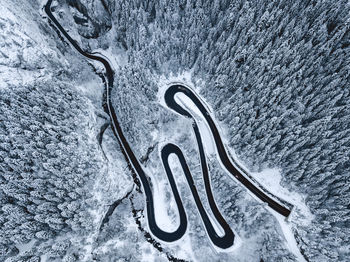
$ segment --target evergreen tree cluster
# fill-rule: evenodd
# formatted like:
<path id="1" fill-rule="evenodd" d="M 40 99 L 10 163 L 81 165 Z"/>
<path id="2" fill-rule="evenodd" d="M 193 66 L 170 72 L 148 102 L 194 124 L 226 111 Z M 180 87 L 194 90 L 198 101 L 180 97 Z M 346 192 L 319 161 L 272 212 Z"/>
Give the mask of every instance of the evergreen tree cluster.
<path id="1" fill-rule="evenodd" d="M 157 80 L 160 76 L 191 71 L 193 82 L 201 86 L 201 94 L 212 107 L 221 127 L 226 131 L 226 139 L 242 161 L 253 171 L 259 171 L 266 167 L 281 167 L 283 186 L 306 196 L 306 204 L 314 215 L 311 225 L 307 226 L 295 219 L 294 228 L 300 248 L 308 261 L 347 261 L 349 256 L 350 232 L 349 140 L 350 130 L 349 117 L 350 7 L 348 1 L 284 0 L 277 1 L 255 0 L 148 0 L 81 0 L 77 1 L 56 1 L 60 5 L 68 4 L 83 45 L 87 49 L 104 48 L 113 52 L 123 48 L 122 65 L 116 72 L 115 87 L 112 95 L 123 129 L 140 158 L 153 138 L 151 131 L 158 129 L 171 118 L 160 109 L 157 99 Z M 101 167 L 97 146 L 91 142 L 86 116 L 89 114 L 87 104 L 66 82 L 34 82 L 23 85 L 8 85 L 0 90 L 0 260 L 18 252 L 14 246 L 35 239 L 43 242 L 66 232 L 88 232 L 91 227 L 91 217 L 88 212 L 91 195 L 89 189 Z M 31 53 L 21 52 L 35 45 L 28 40 L 26 46 L 15 38 L 10 46 L 19 51 L 13 55 L 6 54 L 7 43 L 1 51 L 1 70 L 7 66 L 27 71 L 39 72 L 42 68 L 42 60 L 61 68 L 63 64 L 49 60 L 55 52 L 49 53 L 27 66 L 23 61 L 31 61 Z M 261 257 L 268 261 L 292 260 L 289 253 L 284 257 L 278 234 L 270 232 L 271 218 L 261 242 Z M 245 223 L 247 218 L 232 212 L 241 205 L 230 199 L 226 181 L 215 180 L 217 194 L 226 196 L 220 203 L 226 207 L 224 213 L 235 222 L 241 220 Z M 69 243 L 56 242 L 50 249 L 62 258 Z M 254 223 L 262 227 L 266 223 L 261 216 Z M 74 254 L 66 254 L 65 261 L 77 260 Z M 17 24 L 1 20 L 1 28 Z M 12 78 L 0 72 L 7 84 Z M 63 19 L 69 14 L 60 12 L 57 17 Z M 67 47 L 59 42 L 58 47 L 64 51 Z M 40 23 L 40 29 L 47 33 L 47 29 Z M 6 34 L 12 33 L 13 29 L 6 29 Z M 61 55 L 73 56 L 71 51 Z M 26 17 L 36 10 L 32 8 Z"/>
<path id="2" fill-rule="evenodd" d="M 350 252 L 344 247 L 350 244 L 350 191 L 349 184 L 350 121 L 349 87 L 350 75 L 350 7 L 347 1 L 305 1 L 221 0 L 211 1 L 183 0 L 135 1 L 120 0 L 115 2 L 107 1 L 112 11 L 112 30 L 100 38 L 101 44 L 113 38 L 112 45 L 122 47 L 126 52 L 125 69 L 135 68 L 142 73 L 142 81 L 135 81 L 124 69 L 115 77 L 124 79 L 124 86 L 131 95 L 147 88 L 152 92 L 156 76 L 192 71 L 193 80 L 202 85 L 201 93 L 213 107 L 217 118 L 225 128 L 230 145 L 251 170 L 258 171 L 266 167 L 279 167 L 282 171 L 282 186 L 306 195 L 306 204 L 315 216 L 311 226 L 299 225 L 295 228 L 302 240 L 299 244 L 309 261 L 347 261 Z M 116 104 L 121 116 L 135 107 L 132 103 L 123 106 Z M 143 121 L 142 114 L 129 114 L 128 121 L 132 123 Z M 134 129 L 125 129 L 132 138 Z"/>
<path id="3" fill-rule="evenodd" d="M 12 252 L 16 252 L 13 248 L 15 244 L 22 244 L 35 239 L 40 242 L 52 239 L 56 236 L 69 232 L 83 233 L 91 228 L 92 218 L 88 211 L 91 195 L 89 190 L 101 167 L 101 161 L 96 153 L 97 147 L 90 139 L 88 133 L 88 112 L 87 101 L 76 94 L 70 85 L 59 83 L 47 83 L 29 85 L 15 86 L 0 89 L 0 204 L 0 248 L 1 252 L 0 257 L 4 258 Z"/>

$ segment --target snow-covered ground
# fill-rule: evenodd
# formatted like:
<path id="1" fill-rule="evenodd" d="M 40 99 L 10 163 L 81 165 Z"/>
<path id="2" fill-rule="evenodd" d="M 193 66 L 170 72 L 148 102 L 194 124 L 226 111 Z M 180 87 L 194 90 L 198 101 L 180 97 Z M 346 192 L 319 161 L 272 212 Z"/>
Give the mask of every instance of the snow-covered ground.
<path id="1" fill-rule="evenodd" d="M 175 101 L 181 105 L 189 111 L 193 116 L 200 130 L 201 140 L 202 138 L 203 145 L 207 154 L 211 156 L 216 153 L 215 148 L 215 144 L 211 136 L 211 133 L 209 128 L 205 121 L 204 117 L 200 111 L 193 102 L 193 101 L 184 94 L 183 93 L 179 93 L 175 95 Z"/>
<path id="2" fill-rule="evenodd" d="M 269 190 L 269 192 L 277 196 L 281 196 L 285 200 L 294 205 L 293 211 L 287 221 L 293 221 L 293 218 L 297 218 L 299 223 L 303 223 L 305 226 L 309 225 L 314 217 L 305 203 L 305 196 L 299 193 L 290 191 L 286 188 L 281 185 L 281 180 L 282 178 L 280 170 L 276 168 L 272 169 L 271 168 L 267 168 L 258 173 L 251 173 L 252 176 L 265 188 Z"/>
<path id="3" fill-rule="evenodd" d="M 90 66 L 86 66 L 86 59 L 58 39 L 56 32 L 48 26 L 42 6 L 46 4 L 46 0 L 31 1 L 3 0 L 0 7 L 0 26 L 2 30 L 0 34 L 0 88 L 15 87 L 25 85 L 36 85 L 38 81 L 48 84 L 59 81 L 64 85 L 69 85 L 83 97 L 90 101 L 85 106 L 89 118 L 87 138 L 92 141 L 96 141 L 96 134 L 108 118 L 101 109 L 101 98 L 103 90 L 103 85 L 99 78 L 92 71 Z M 233 148 L 226 146 L 226 149 L 233 160 L 234 164 L 247 173 L 247 178 L 255 184 L 267 189 L 273 195 L 294 205 L 293 211 L 287 220 L 266 206 L 267 210 L 277 219 L 276 227 L 286 239 L 285 244 L 292 253 L 296 255 L 298 261 L 303 261 L 293 234 L 293 227 L 303 225 L 299 230 L 307 232 L 308 225 L 316 227 L 333 237 L 325 240 L 331 243 L 335 236 L 337 241 L 342 241 L 340 234 L 334 235 L 335 230 L 331 232 L 326 228 L 329 224 L 324 227 L 318 222 L 313 225 L 313 219 L 323 219 L 323 216 L 314 217 L 305 203 L 306 195 L 288 189 L 288 185 L 283 184 L 285 180 L 283 171 L 278 168 L 268 168 L 258 172 L 251 170 L 244 161 L 246 156 L 238 157 Z M 97 150 L 97 154 L 101 153 L 103 176 L 98 177 L 91 188 L 94 203 L 89 210 L 95 227 L 89 236 L 84 240 L 84 244 L 78 244 L 79 240 L 75 239 L 79 247 L 87 253 L 91 253 L 94 248 L 97 227 L 100 223 L 109 205 L 115 200 L 121 197 L 132 188 L 133 184 L 130 174 L 121 155 L 120 150 L 110 129 L 108 129 L 104 137 L 101 150 Z M 126 30 L 130 41 L 135 40 L 140 49 L 131 54 L 126 51 L 121 51 L 119 43 L 120 39 L 125 40 L 122 35 L 117 37 L 120 21 L 116 18 L 112 23 L 114 28 L 95 39 L 86 39 L 80 35 L 78 26 L 72 17 L 81 11 L 60 1 L 52 1 L 56 18 L 60 17 L 60 21 L 70 34 L 84 49 L 99 53 L 108 60 L 118 75 L 120 67 L 131 68 L 127 60 L 138 54 L 143 60 L 142 46 L 136 39 L 141 33 L 134 37 L 130 35 L 131 22 Z M 155 159 L 145 162 L 145 168 L 153 183 L 156 221 L 161 228 L 166 231 L 173 231 L 178 225 L 179 221 L 177 209 L 169 184 L 162 166 L 151 163 Z M 216 147 L 209 129 L 203 117 L 192 101 L 182 94 L 177 94 L 175 100 L 194 115 L 200 131 L 206 155 L 212 160 L 216 160 Z M 179 75 L 162 76 L 157 79 L 158 85 L 158 102 L 164 109 L 168 109 L 163 99 L 165 91 L 171 83 L 184 83 L 198 94 L 210 93 L 210 87 L 216 88 L 216 84 L 204 89 L 201 83 L 192 81 L 193 71 L 187 71 Z M 192 234 L 199 233 L 190 231 L 180 240 L 174 243 L 162 243 L 166 248 L 170 247 L 171 253 L 180 258 L 184 258 L 191 261 L 196 261 Z M 171 123 L 172 132 L 170 140 L 156 128 L 149 127 L 152 140 L 152 145 L 158 143 L 158 152 L 163 145 L 173 139 L 181 147 L 181 142 L 175 133 L 182 129 L 192 130 L 189 121 L 178 119 Z M 186 180 L 176 157 L 172 155 L 169 162 L 175 176 L 175 181 L 182 189 L 187 186 Z M 157 251 L 141 237 L 136 240 L 141 242 L 140 249 L 143 254 L 142 261 L 157 261 Z M 261 248 L 250 238 L 241 240 L 243 243 L 242 248 L 230 251 L 235 256 L 242 256 L 254 249 L 254 253 Z M 211 115 L 216 122 L 224 143 L 228 146 L 233 129 L 228 130 L 215 118 L 211 106 L 204 103 Z M 108 252 L 107 248 L 127 249 L 126 241 L 118 240 L 120 236 L 116 234 L 114 238 L 100 246 L 101 252 Z M 312 232 L 312 238 L 306 238 L 305 250 L 310 249 L 309 254 L 329 245 L 325 242 L 321 242 Z M 33 247 L 33 240 L 26 244 L 16 245 L 21 255 Z M 139 232 L 135 223 L 131 217 L 126 225 L 129 233 Z M 147 28 L 149 34 L 155 39 L 157 34 L 156 25 L 151 23 Z M 337 213 L 333 216 L 333 209 L 326 207 L 322 212 L 332 213 L 331 218 L 337 220 L 343 213 Z M 89 61 L 99 73 L 104 70 L 100 63 Z M 218 233 L 223 232 L 211 214 L 209 215 Z M 331 37 L 334 32 L 340 33 L 337 27 L 333 32 L 328 32 L 329 39 L 343 39 Z M 81 4 L 90 7 L 93 1 L 81 0 Z M 346 254 L 348 245 L 344 245 L 334 252 L 341 250 Z M 47 255 L 41 255 L 41 261 L 51 260 Z M 227 90 L 231 87 L 224 84 L 217 87 Z M 141 145 L 142 151 L 150 142 L 147 138 L 145 145 Z M 328 198 L 325 202 L 330 201 L 330 207 L 337 204 Z M 267 53 L 277 52 L 276 58 L 282 49 L 277 49 Z M 221 61 L 226 60 L 219 54 L 214 54 Z M 332 191 L 323 189 L 322 194 L 328 194 Z M 240 76 L 232 74 L 232 79 L 236 78 L 238 82 Z M 163 43 L 167 43 L 166 38 L 159 44 L 163 49 Z M 289 34 L 294 30 L 286 30 L 283 35 Z M 125 7 L 120 7 L 117 12 L 125 11 Z M 253 82 L 254 77 L 250 76 L 246 79 Z M 339 54 L 335 47 L 334 58 Z M 337 223 L 333 223 L 331 228 L 337 228 Z M 257 86 L 256 91 L 247 93 L 260 93 Z M 202 47 L 209 46 L 201 41 Z M 102 149 L 105 154 L 107 158 L 102 157 Z M 337 21 L 345 21 L 342 16 Z M 235 56 L 239 56 L 240 51 L 236 51 Z M 229 91 L 234 93 L 236 86 Z M 249 194 L 259 202 L 255 195 Z M 316 70 L 317 76 L 323 76 Z M 309 194 L 308 201 L 313 202 Z M 158 50 L 154 45 L 151 50 Z M 167 59 L 160 59 L 162 64 Z M 326 217 L 324 222 L 331 222 Z M 336 119 L 335 115 L 327 117 Z M 233 47 L 229 50 L 240 50 Z M 225 64 L 221 64 L 220 72 Z M 336 79 L 335 75 L 331 75 L 332 79 Z M 115 226 L 111 222 L 111 230 Z M 199 262 L 203 260 L 197 255 Z M 199 59 L 196 65 L 201 65 Z M 239 70 L 244 72 L 244 66 Z M 221 93 L 230 96 L 225 91 Z M 193 156 L 187 156 L 190 161 Z M 202 55 L 207 51 L 201 50 Z M 84 257 L 88 261 L 91 257 Z M 320 247 L 314 248 L 318 243 Z M 136 25 L 138 20 L 135 15 Z M 333 46 L 341 46 L 339 43 Z M 284 22 L 289 21 L 292 16 Z M 227 109 L 232 105 L 228 104 Z M 215 253 L 221 250 L 214 250 Z M 285 12 L 289 12 L 287 7 Z M 301 20 L 299 24 L 304 24 Z M 212 75 L 213 80 L 216 75 Z M 311 88 L 309 93 L 313 93 Z M 300 61 L 304 60 L 301 56 Z M 281 92 L 282 96 L 286 94 Z M 318 24 L 317 20 L 314 24 Z M 304 188 L 308 186 L 304 184 Z"/>
<path id="4" fill-rule="evenodd" d="M 163 171 L 164 175 L 159 179 L 154 177 L 152 178 L 154 206 L 155 217 L 157 225 L 163 230 L 167 232 L 172 232 L 176 230 L 179 225 L 180 221 L 176 203 L 171 190 L 168 182 L 166 178 L 165 171 Z M 157 172 L 156 170 L 153 171 Z"/>
<path id="5" fill-rule="evenodd" d="M 239 167 L 249 173 L 250 176 L 271 193 L 294 205 L 293 211 L 291 216 L 298 216 L 298 221 L 307 224 L 311 223 L 313 216 L 305 204 L 304 197 L 296 192 L 291 192 L 280 185 L 281 177 L 279 169 L 266 169 L 259 173 L 249 172 L 242 162 L 236 156 L 235 152 L 230 148 L 230 152 L 234 157 L 235 162 L 239 164 Z M 200 131 L 203 142 L 207 155 L 212 156 L 216 153 L 215 143 L 212 135 L 204 117 L 192 101 L 185 94 L 181 93 L 176 95 L 175 100 L 190 112 L 195 119 Z M 292 229 L 292 225 L 290 221 L 291 217 L 287 220 L 279 214 L 269 208 L 268 209 L 274 216 L 279 224 L 286 241 L 287 246 L 292 253 L 297 257 L 298 261 L 305 261 L 298 248 Z M 182 83 L 188 86 L 194 85 L 191 81 L 191 72 L 184 73 L 185 74 L 165 80 L 160 81 L 160 86 L 158 96 L 159 102 L 163 107 L 167 108 L 166 104 L 163 97 L 166 90 L 169 85 L 175 83 Z M 210 217 L 214 225 L 217 225 L 211 215 Z M 190 88 L 195 92 L 199 92 L 193 88 Z M 215 120 L 214 116 L 211 113 L 211 117 Z M 252 196 L 258 200 L 254 195 Z M 210 108 L 207 104 L 208 109 Z"/>

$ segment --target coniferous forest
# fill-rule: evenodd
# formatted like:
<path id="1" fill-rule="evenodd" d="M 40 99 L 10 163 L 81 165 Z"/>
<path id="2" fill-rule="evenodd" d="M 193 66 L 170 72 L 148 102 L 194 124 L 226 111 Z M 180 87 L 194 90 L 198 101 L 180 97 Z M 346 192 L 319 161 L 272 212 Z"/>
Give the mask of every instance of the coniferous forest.
<path id="1" fill-rule="evenodd" d="M 151 176 L 152 186 L 161 192 L 171 221 L 176 222 L 176 207 L 170 206 L 173 200 L 159 155 L 164 143 L 171 141 L 181 147 L 191 170 L 201 198 L 206 200 L 197 148 L 190 121 L 165 108 L 160 101 L 163 89 L 172 81 L 180 81 L 193 87 L 210 108 L 229 152 L 245 167 L 249 174 L 269 190 L 269 181 L 275 182 L 278 196 L 294 205 L 293 214 L 288 224 L 299 257 L 290 243 L 283 227 L 265 205 L 256 200 L 242 185 L 227 175 L 214 155 L 207 156 L 212 190 L 219 209 L 239 240 L 236 249 L 226 252 L 216 251 L 209 240 L 180 167 L 173 161 L 178 186 L 189 221 L 186 238 L 172 245 L 148 235 L 144 194 L 134 177 L 113 132 L 110 117 L 103 110 L 103 93 L 106 83 L 103 66 L 80 55 L 50 20 L 42 9 L 46 1 L 1 0 L 0 12 L 0 261 L 261 261 L 349 261 L 350 252 L 350 5 L 348 1 L 284 0 L 73 0 L 54 0 L 50 9 L 62 26 L 84 51 L 103 55 L 114 66 L 114 85 L 110 95 L 124 133 L 136 156 Z M 275 170 L 276 175 L 269 179 L 268 170 Z"/>

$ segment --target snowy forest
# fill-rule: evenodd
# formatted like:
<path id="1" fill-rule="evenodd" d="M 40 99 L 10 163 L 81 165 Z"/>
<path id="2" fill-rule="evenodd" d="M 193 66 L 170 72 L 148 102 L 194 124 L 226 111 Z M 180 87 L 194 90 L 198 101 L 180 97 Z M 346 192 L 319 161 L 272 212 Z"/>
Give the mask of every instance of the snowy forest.
<path id="1" fill-rule="evenodd" d="M 83 50 L 102 53 L 115 66 L 114 85 L 111 96 L 123 130 L 136 155 L 155 180 L 167 185 L 159 156 L 162 143 L 171 140 L 182 148 L 192 170 L 201 195 L 205 199 L 196 147 L 190 123 L 166 109 L 159 102 L 159 91 L 170 81 L 183 81 L 196 87 L 200 95 L 211 107 L 229 148 L 253 176 L 269 169 L 278 169 L 281 179 L 278 186 L 303 200 L 295 204 L 290 224 L 297 246 L 305 261 L 348 261 L 350 254 L 350 33 L 350 5 L 348 1 L 276 0 L 57 0 L 52 3 L 52 13 Z M 208 159 L 214 195 L 220 210 L 243 243 L 231 252 L 218 252 L 212 248 L 184 180 L 178 183 L 190 221 L 188 239 L 173 245 L 151 242 L 144 217 L 144 195 L 138 189 L 111 129 L 109 117 L 102 111 L 103 69 L 77 53 L 43 12 L 44 0 L 21 1 L 2 0 L 0 10 L 0 153 L 0 261 L 200 261 L 299 261 L 286 242 L 281 228 L 273 215 L 238 183 L 227 177 L 214 156 Z M 166 200 L 172 201 L 166 191 Z"/>

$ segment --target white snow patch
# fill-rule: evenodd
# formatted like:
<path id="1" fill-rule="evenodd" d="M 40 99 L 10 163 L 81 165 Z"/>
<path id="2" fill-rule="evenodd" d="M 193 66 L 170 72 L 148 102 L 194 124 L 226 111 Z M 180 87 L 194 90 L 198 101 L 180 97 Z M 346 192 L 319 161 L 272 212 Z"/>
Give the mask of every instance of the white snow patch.
<path id="1" fill-rule="evenodd" d="M 296 256 L 299 262 L 306 262 L 305 258 L 304 258 L 299 249 L 290 224 L 285 218 L 273 210 L 271 210 L 271 212 L 279 223 L 280 227 L 285 238 L 288 249 Z"/>
<path id="2" fill-rule="evenodd" d="M 119 67 L 127 64 L 127 62 L 125 56 L 125 51 L 124 53 L 121 49 L 115 50 L 113 50 L 114 48 L 110 46 L 109 45 L 108 49 L 97 48 L 91 53 L 97 55 L 98 55 L 102 57 L 108 61 L 114 71 L 118 69 Z"/>
<path id="3" fill-rule="evenodd" d="M 191 113 L 195 120 L 197 124 L 200 131 L 200 133 L 203 145 L 208 155 L 212 155 L 216 153 L 215 147 L 215 143 L 211 134 L 209 127 L 206 123 L 204 116 L 196 106 L 192 100 L 183 93 L 179 93 L 175 95 L 175 101 L 181 105 Z"/>
<path id="4" fill-rule="evenodd" d="M 295 213 L 302 214 L 303 217 L 298 216 L 298 222 L 302 222 L 305 225 L 309 225 L 314 218 L 314 215 L 310 211 L 305 202 L 305 197 L 299 193 L 289 191 L 287 188 L 281 186 L 281 181 L 282 177 L 279 169 L 275 168 L 269 168 L 257 173 L 251 173 L 254 178 L 264 187 L 268 189 L 272 194 L 279 196 L 283 196 L 283 199 L 293 204 L 296 210 L 292 212 L 291 216 L 298 215 Z M 291 219 L 292 217 L 288 218 Z"/>
<path id="5" fill-rule="evenodd" d="M 23 244 L 16 244 L 17 249 L 19 250 L 20 254 L 22 254 L 27 251 L 31 250 L 35 242 L 35 240 L 33 239 L 27 243 Z"/>
<path id="6" fill-rule="evenodd" d="M 183 259 L 195 262 L 197 262 L 197 259 L 193 251 L 193 250 L 190 237 L 189 237 L 186 233 L 179 244 L 179 248 L 174 252 L 176 257 L 179 258 L 183 258 Z"/>
<path id="7" fill-rule="evenodd" d="M 166 192 L 169 192 L 171 196 L 173 195 L 169 184 L 165 182 L 163 178 L 152 185 L 154 185 L 153 198 L 154 196 L 154 205 L 155 219 L 158 226 L 163 230 L 167 232 L 172 232 L 176 230 L 179 225 L 180 221 L 178 213 L 176 204 L 173 197 L 171 197 L 172 201 L 166 202 Z M 176 214 L 175 219 L 169 216 L 169 208 L 174 208 Z"/>
<path id="8" fill-rule="evenodd" d="M 178 187 L 179 188 L 180 188 L 179 185 L 182 184 L 182 185 L 185 184 L 187 185 L 187 180 L 185 176 L 182 171 L 181 165 L 177 156 L 175 155 L 177 154 L 170 154 L 169 157 L 169 165 L 172 172 L 174 176 L 174 178 Z"/>
<path id="9" fill-rule="evenodd" d="M 14 21 L 18 21 L 17 20 L 16 16 L 12 13 L 10 9 L 5 6 L 6 5 L 1 4 L 0 7 L 0 11 L 1 17 L 2 19 L 6 19 Z"/>
<path id="10" fill-rule="evenodd" d="M 48 258 L 48 255 L 46 254 L 44 254 L 40 256 L 40 262 L 46 262 Z"/>
<path id="11" fill-rule="evenodd" d="M 153 141 L 157 141 L 158 135 L 158 131 L 157 130 L 153 130 L 152 129 L 151 134 Z"/>
<path id="12" fill-rule="evenodd" d="M 101 102 L 103 92 L 103 88 L 100 82 L 98 81 L 92 81 L 92 79 L 89 79 L 89 80 L 75 86 L 79 93 L 89 98 L 96 103 L 95 101 Z M 100 110 L 103 112 L 105 111 Z"/>
<path id="13" fill-rule="evenodd" d="M 158 78 L 156 82 L 158 83 L 158 90 L 157 99 L 160 105 L 167 109 L 168 109 L 164 99 L 164 95 L 170 84 L 182 83 L 180 84 L 185 85 L 195 86 L 192 81 L 192 73 L 191 71 L 187 71 L 175 76 L 173 75 L 167 76 L 169 77 L 163 76 L 163 75 Z M 199 92 L 201 90 L 199 89 L 195 89 Z"/>
<path id="14" fill-rule="evenodd" d="M 149 177 L 152 182 L 152 190 L 154 209 L 155 216 L 155 220 L 159 228 L 166 232 L 173 232 L 178 228 L 180 221 L 178 210 L 172 190 L 166 174 L 164 168 L 160 165 L 150 166 L 152 165 L 143 166 L 144 171 Z M 161 158 L 161 153 L 160 151 L 163 147 L 161 141 L 158 147 L 158 154 L 160 160 Z M 165 138 L 160 136 L 160 140 L 164 138 L 164 145 L 165 143 Z M 157 136 L 157 132 L 152 135 Z M 147 217 L 147 213 L 144 213 L 145 217 Z M 167 195 L 169 196 L 169 199 L 166 199 Z M 169 157 L 169 164 L 171 160 Z"/>
<path id="15" fill-rule="evenodd" d="M 143 242 L 143 243 L 140 249 L 141 249 L 142 253 L 142 260 L 139 262 L 154 262 L 155 260 L 155 256 L 156 258 L 158 254 L 159 256 L 159 253 L 156 253 L 156 252 L 155 248 L 150 248 L 150 247 L 149 243 L 145 242 Z M 160 255 L 164 256 L 163 252 L 162 254 L 161 252 Z"/>

